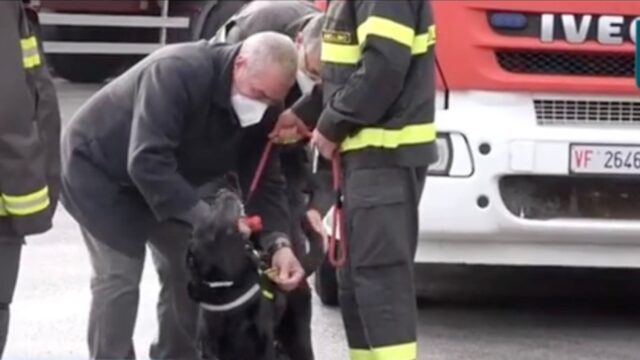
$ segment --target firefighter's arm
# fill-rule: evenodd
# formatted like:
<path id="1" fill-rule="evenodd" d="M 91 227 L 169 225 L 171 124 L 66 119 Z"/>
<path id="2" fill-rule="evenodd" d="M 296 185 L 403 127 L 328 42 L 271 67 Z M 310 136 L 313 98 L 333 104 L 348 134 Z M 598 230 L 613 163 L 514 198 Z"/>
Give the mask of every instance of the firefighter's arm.
<path id="1" fill-rule="evenodd" d="M 44 171 L 44 156 L 38 134 L 38 129 L 35 120 L 35 100 L 27 85 L 27 69 L 37 65 L 31 60 L 40 56 L 32 40 L 21 39 L 19 29 L 20 7 L 14 2 L 0 1 L 0 192 L 3 200 L 0 206 L 0 212 L 23 217 L 38 213 L 48 208 L 50 204 Z"/>
<path id="2" fill-rule="evenodd" d="M 291 107 L 292 112 L 303 121 L 307 128 L 311 129 L 315 128 L 319 117 L 322 112 L 323 99 L 322 96 L 322 86 L 318 84 L 313 87 L 311 92 L 300 97 Z"/>
<path id="3" fill-rule="evenodd" d="M 191 105 L 188 81 L 198 81 L 188 76 L 187 63 L 176 59 L 163 59 L 152 64 L 144 71 L 139 80 L 128 151 L 128 173 L 155 215 L 161 221 L 184 214 L 195 207 L 199 199 L 196 190 L 179 174 L 175 152 L 179 144 L 186 113 Z"/>
<path id="4" fill-rule="evenodd" d="M 353 0 L 358 25 L 357 32 L 361 55 L 357 51 L 345 51 L 339 47 L 344 45 L 327 46 L 323 51 L 323 61 L 330 63 L 350 64 L 357 65 L 357 69 L 350 77 L 342 88 L 332 95 L 319 120 L 318 130 L 331 141 L 338 143 L 345 139 L 354 128 L 374 125 L 380 122 L 402 90 L 412 55 L 412 47 L 416 37 L 415 30 L 416 15 L 409 0 L 388 1 L 368 0 Z"/>

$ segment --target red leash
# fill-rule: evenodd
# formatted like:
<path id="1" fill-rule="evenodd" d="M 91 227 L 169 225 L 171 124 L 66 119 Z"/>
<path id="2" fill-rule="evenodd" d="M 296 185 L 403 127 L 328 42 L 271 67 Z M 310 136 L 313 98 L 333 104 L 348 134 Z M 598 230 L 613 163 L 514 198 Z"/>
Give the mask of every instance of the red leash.
<path id="1" fill-rule="evenodd" d="M 332 158 L 332 168 L 333 188 L 336 193 L 336 201 L 334 209 L 332 225 L 332 232 L 329 237 L 328 252 L 329 263 L 336 268 L 343 266 L 346 260 L 347 252 L 346 243 L 346 239 L 342 217 L 342 194 L 341 187 L 342 175 L 340 157 L 337 151 Z M 268 159 L 273 147 L 274 143 L 271 139 L 266 145 L 263 151 L 251 184 L 246 201 L 248 203 L 255 193 L 267 163 Z M 310 138 L 312 133 L 305 133 L 305 137 Z M 339 251 L 336 257 L 336 251 L 338 247 L 339 242 Z M 339 240 L 336 238 L 339 230 Z"/>

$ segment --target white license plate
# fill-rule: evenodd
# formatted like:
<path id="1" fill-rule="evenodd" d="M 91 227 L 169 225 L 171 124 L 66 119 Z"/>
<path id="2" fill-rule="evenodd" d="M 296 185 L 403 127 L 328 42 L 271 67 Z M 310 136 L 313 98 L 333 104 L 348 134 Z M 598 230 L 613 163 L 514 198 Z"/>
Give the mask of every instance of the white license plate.
<path id="1" fill-rule="evenodd" d="M 640 175 L 640 146 L 601 145 L 587 144 L 572 144 L 570 147 L 570 172 L 578 174 L 609 174 L 632 175 Z"/>

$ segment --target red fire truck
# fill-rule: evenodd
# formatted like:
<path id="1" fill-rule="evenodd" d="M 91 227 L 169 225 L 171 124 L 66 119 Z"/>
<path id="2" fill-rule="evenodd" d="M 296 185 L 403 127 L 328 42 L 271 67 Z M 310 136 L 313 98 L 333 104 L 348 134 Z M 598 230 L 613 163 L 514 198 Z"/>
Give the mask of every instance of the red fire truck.
<path id="1" fill-rule="evenodd" d="M 433 0 L 437 35 L 436 48 L 438 81 L 436 122 L 440 159 L 431 168 L 420 206 L 420 239 L 415 261 L 418 267 L 427 263 L 484 265 L 636 268 L 640 267 L 640 155 L 640 92 L 634 82 L 634 51 L 640 24 L 640 1 L 567 1 Z M 317 278 L 317 289 L 324 302 L 336 303 L 335 275 L 330 267 L 324 267 Z M 426 278 L 416 278 L 417 287 L 426 284 Z"/>

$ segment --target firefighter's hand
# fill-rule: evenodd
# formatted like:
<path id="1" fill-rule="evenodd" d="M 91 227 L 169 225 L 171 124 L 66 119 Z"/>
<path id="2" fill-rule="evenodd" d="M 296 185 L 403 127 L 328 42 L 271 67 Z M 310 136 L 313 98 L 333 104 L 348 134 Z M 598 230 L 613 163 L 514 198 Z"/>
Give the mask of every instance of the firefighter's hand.
<path id="1" fill-rule="evenodd" d="M 269 138 L 279 144 L 288 144 L 297 142 L 306 137 L 309 131 L 303 121 L 291 110 L 288 109 L 281 113 L 273 129 L 269 135 Z"/>
<path id="2" fill-rule="evenodd" d="M 272 267 L 276 269 L 277 274 L 273 279 L 276 284 L 284 291 L 290 291 L 295 289 L 304 278 L 304 270 L 290 247 L 283 247 L 275 252 L 272 261 Z"/>
<path id="3" fill-rule="evenodd" d="M 322 236 L 323 245 L 323 249 L 326 254 L 328 247 L 328 240 L 329 236 L 323 224 L 321 215 L 316 209 L 311 209 L 306 212 L 306 216 L 309 223 L 313 229 L 315 231 Z"/>
<path id="4" fill-rule="evenodd" d="M 311 142 L 312 146 L 315 146 L 323 157 L 328 160 L 332 158 L 337 147 L 336 144 L 329 140 L 321 133 L 316 129 L 313 132 Z"/>

